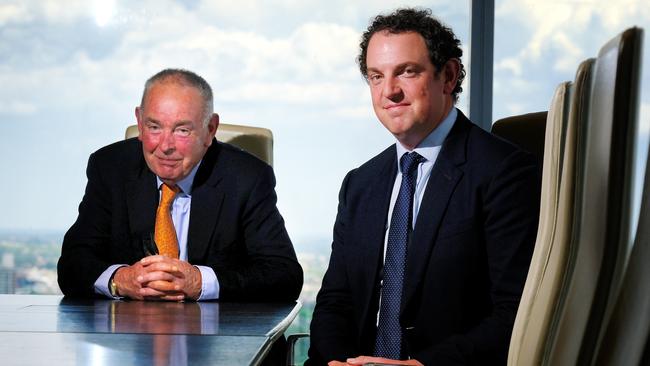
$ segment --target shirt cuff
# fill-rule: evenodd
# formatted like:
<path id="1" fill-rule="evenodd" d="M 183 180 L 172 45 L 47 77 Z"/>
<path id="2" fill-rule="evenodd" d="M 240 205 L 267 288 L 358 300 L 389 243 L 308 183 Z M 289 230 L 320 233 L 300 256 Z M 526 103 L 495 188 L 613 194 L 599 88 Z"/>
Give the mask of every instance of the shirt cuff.
<path id="1" fill-rule="evenodd" d="M 123 297 L 116 297 L 112 296 L 109 287 L 109 282 L 111 278 L 116 270 L 127 265 L 123 264 L 115 264 L 117 265 L 112 265 L 107 268 L 97 279 L 94 284 L 95 293 L 103 295 L 109 298 L 119 299 Z"/>
<path id="2" fill-rule="evenodd" d="M 197 265 L 196 268 L 198 268 L 201 274 L 202 286 L 201 293 L 197 301 L 208 300 L 214 300 L 219 298 L 220 287 L 218 280 L 214 271 L 211 267 Z"/>

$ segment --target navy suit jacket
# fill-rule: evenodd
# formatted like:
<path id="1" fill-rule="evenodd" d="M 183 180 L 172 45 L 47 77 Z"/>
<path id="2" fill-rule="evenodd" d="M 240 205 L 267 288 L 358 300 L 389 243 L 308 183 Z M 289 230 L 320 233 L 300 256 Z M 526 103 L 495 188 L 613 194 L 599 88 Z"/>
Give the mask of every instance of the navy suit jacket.
<path id="1" fill-rule="evenodd" d="M 539 174 L 533 156 L 475 126 L 461 112 L 442 147 L 428 182 L 408 248 L 400 320 L 402 326 L 406 353 L 426 365 L 505 364 L 510 335 L 534 246 L 539 214 Z M 393 145 L 360 167 L 348 173 L 341 187 L 330 262 L 318 295 L 311 326 L 310 364 L 324 364 L 331 360 L 373 354 L 376 332 L 384 242 L 390 198 L 397 171 L 396 149 Z"/>
<path id="2" fill-rule="evenodd" d="M 276 207 L 275 180 L 272 168 L 257 158 L 232 146 L 213 141 L 202 160 L 193 183 L 187 246 L 189 264 L 210 266 L 216 274 L 220 287 L 220 299 L 275 301 L 295 300 L 300 292 L 303 280 L 303 274 L 280 214 Z M 104 147 L 90 156 L 87 171 L 88 181 L 77 220 L 65 235 L 61 255 L 58 264 L 58 282 L 64 295 L 89 297 L 94 295 L 93 283 L 112 264 L 131 264 L 144 257 L 143 240 L 150 238 L 154 230 L 155 214 L 159 198 L 155 177 L 144 160 L 141 141 L 130 139 Z"/>

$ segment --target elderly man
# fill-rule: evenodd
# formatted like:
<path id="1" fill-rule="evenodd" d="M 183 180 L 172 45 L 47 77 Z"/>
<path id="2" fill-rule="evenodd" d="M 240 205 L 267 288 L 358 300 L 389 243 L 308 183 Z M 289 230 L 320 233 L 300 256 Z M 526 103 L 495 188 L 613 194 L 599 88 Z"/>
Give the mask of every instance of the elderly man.
<path id="1" fill-rule="evenodd" d="M 101 295 L 112 298 L 171 301 L 225 299 L 268 301 L 296 299 L 302 287 L 303 274 L 276 204 L 275 179 L 271 167 L 249 154 L 229 145 L 217 142 L 214 138 L 219 122 L 218 115 L 213 113 L 212 89 L 203 78 L 187 70 L 167 69 L 156 74 L 146 82 L 140 106 L 135 111 L 140 137 L 108 145 L 90 156 L 87 169 L 88 182 L 76 221 L 66 234 L 58 267 L 58 281 L 64 295 L 87 297 Z"/>
<path id="2" fill-rule="evenodd" d="M 377 16 L 361 38 L 359 62 L 361 72 L 368 82 L 375 114 L 397 142 L 346 176 L 341 187 L 330 262 L 318 295 L 311 326 L 310 364 L 359 365 L 371 362 L 410 365 L 448 365 L 505 364 L 509 339 L 533 249 L 538 219 L 539 179 L 534 159 L 531 155 L 475 126 L 454 106 L 465 74 L 461 59 L 460 43 L 451 30 L 423 10 L 401 9 L 387 16 Z"/>

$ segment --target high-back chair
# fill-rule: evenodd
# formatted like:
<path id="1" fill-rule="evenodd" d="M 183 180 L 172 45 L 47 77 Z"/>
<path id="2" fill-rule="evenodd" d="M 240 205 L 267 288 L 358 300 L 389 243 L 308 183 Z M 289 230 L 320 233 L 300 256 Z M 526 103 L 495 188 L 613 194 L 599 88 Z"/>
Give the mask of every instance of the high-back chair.
<path id="1" fill-rule="evenodd" d="M 597 353 L 594 364 L 606 366 L 627 365 L 650 365 L 650 349 L 645 349 L 646 354 L 644 359 L 644 346 L 650 345 L 650 158 L 646 163 L 645 179 L 640 211 L 635 240 L 623 278 L 620 290 L 617 294 L 613 310 L 603 334 L 602 341 Z"/>
<path id="2" fill-rule="evenodd" d="M 218 141 L 224 142 L 238 147 L 254 155 L 272 166 L 273 164 L 273 137 L 272 133 L 269 129 L 256 127 L 231 124 L 220 123 L 217 130 L 216 137 Z M 138 132 L 137 125 L 131 125 L 126 129 L 125 138 L 138 137 Z"/>
<path id="3" fill-rule="evenodd" d="M 529 113 L 500 119 L 494 122 L 490 132 L 513 143 L 523 149 L 531 153 L 537 158 L 538 164 L 541 168 L 543 163 L 546 124 L 548 112 L 545 111 L 541 112 Z"/>
<path id="4" fill-rule="evenodd" d="M 544 340 L 548 332 L 551 311 L 549 293 L 542 291 L 542 284 L 548 277 L 547 266 L 552 247 L 557 221 L 560 185 L 560 178 L 562 174 L 562 157 L 564 149 L 565 131 L 569 114 L 569 105 L 571 82 L 564 82 L 557 87 L 548 114 L 546 122 L 545 143 L 542 162 L 543 168 L 541 190 L 540 216 L 534 252 L 516 318 L 511 339 L 508 362 L 510 365 L 535 364 L 541 359 L 544 345 Z"/>
<path id="5" fill-rule="evenodd" d="M 552 101 L 547 123 L 540 219 L 535 249 L 514 327 L 510 346 L 509 365 L 539 365 L 545 359 L 547 349 L 554 335 L 555 311 L 564 298 L 563 285 L 570 273 L 567 268 L 571 253 L 575 244 L 573 240 L 574 220 L 579 202 L 576 193 L 577 183 L 581 181 L 580 166 L 584 127 L 587 122 L 591 75 L 593 66 L 593 60 L 587 60 L 580 65 L 574 82 L 569 86 L 565 83 L 560 84 Z"/>
<path id="6" fill-rule="evenodd" d="M 536 245 L 513 331 L 508 360 L 508 365 L 591 365 L 602 338 L 603 325 L 613 312 L 618 286 L 621 281 L 629 241 L 628 230 L 631 212 L 631 170 L 634 135 L 637 129 L 636 111 L 638 107 L 638 72 L 641 30 L 634 28 L 626 31 L 605 45 L 596 60 L 587 60 L 580 65 L 573 85 L 564 83 L 559 86 L 551 106 L 547 120 L 543 167 L 541 213 Z"/>
<path id="7" fill-rule="evenodd" d="M 630 240 L 629 231 L 632 209 L 632 164 L 634 135 L 637 130 L 638 82 L 641 32 L 637 27 L 627 30 L 603 46 L 595 62 L 587 124 L 584 133 L 584 153 L 578 160 L 580 179 L 577 183 L 578 205 L 574 220 L 573 245 L 567 265 L 568 275 L 562 286 L 565 293 L 555 313 L 554 338 L 550 339 L 545 359 L 549 365 L 591 364 L 601 338 L 601 330 L 613 307 L 614 297 L 621 280 Z"/>

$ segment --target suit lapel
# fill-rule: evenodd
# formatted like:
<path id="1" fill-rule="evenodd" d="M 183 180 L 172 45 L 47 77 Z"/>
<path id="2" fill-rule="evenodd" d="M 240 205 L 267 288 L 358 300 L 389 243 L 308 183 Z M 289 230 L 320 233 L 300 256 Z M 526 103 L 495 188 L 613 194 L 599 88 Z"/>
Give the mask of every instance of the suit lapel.
<path id="1" fill-rule="evenodd" d="M 459 110 L 457 119 L 444 144 L 436 160 L 428 182 L 418 215 L 417 222 L 408 247 L 407 262 L 402 303 L 402 311 L 406 307 L 420 285 L 434 245 L 434 241 L 454 190 L 464 172 L 459 168 L 466 160 L 466 145 L 470 123 Z"/>
<path id="2" fill-rule="evenodd" d="M 143 245 L 143 239 L 148 239 L 153 233 L 155 222 L 155 214 L 158 203 L 158 193 L 155 176 L 148 168 L 143 158 L 142 160 L 139 173 L 135 175 L 133 179 L 127 182 L 125 188 L 127 200 L 128 219 L 131 230 L 132 242 L 134 253 L 139 253 L 144 256 Z"/>
<path id="3" fill-rule="evenodd" d="M 383 262 L 383 248 L 386 230 L 387 215 L 392 191 L 397 171 L 396 152 L 394 146 L 385 151 L 385 157 L 381 161 L 375 181 L 371 186 L 367 208 L 364 228 L 360 232 L 362 233 L 359 241 L 363 247 L 359 257 L 351 260 L 365 262 L 370 264 L 358 267 L 363 269 L 359 280 L 364 292 L 359 298 L 368 299 L 363 312 L 363 319 L 367 319 L 370 302 L 377 298 L 374 293 L 378 282 L 379 267 Z"/>
<path id="4" fill-rule="evenodd" d="M 192 200 L 190 212 L 190 219 L 187 242 L 188 260 L 191 263 L 200 262 L 200 258 L 204 258 L 220 214 L 224 198 L 224 190 L 219 188 L 223 177 L 229 173 L 224 165 L 217 162 L 221 146 L 214 140 L 203 158 L 194 180 L 192 192 Z"/>

